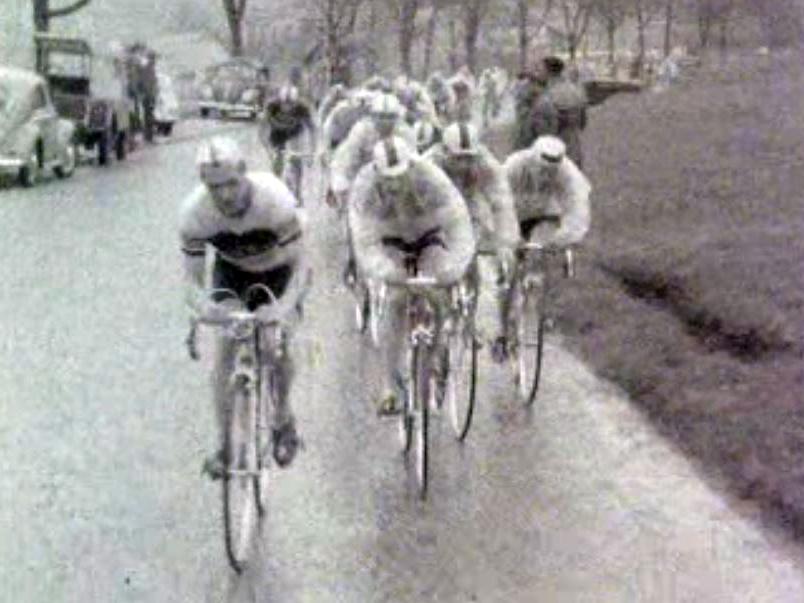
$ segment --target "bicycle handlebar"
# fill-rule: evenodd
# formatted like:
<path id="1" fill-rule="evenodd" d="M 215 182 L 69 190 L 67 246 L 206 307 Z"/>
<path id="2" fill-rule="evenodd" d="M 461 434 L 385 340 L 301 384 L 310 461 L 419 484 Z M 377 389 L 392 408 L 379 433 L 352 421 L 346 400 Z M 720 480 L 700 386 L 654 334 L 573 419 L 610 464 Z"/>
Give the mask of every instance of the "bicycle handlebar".
<path id="1" fill-rule="evenodd" d="M 263 319 L 254 311 L 246 310 L 247 303 L 254 298 L 255 293 L 261 293 L 265 295 L 268 301 L 268 306 L 277 304 L 277 298 L 271 289 L 262 283 L 255 283 L 247 288 L 241 298 L 234 290 L 223 288 L 215 288 L 208 291 L 206 296 L 211 302 L 220 304 L 230 300 L 237 303 L 239 307 L 228 310 L 221 316 L 212 316 L 196 313 L 194 320 L 200 324 L 215 326 L 228 326 L 238 323 L 253 322 L 262 326 L 271 326 L 283 322 L 277 318 Z M 216 301 L 215 296 L 225 299 Z"/>
<path id="2" fill-rule="evenodd" d="M 438 285 L 438 281 L 435 277 L 427 276 L 417 276 L 410 278 L 406 279 L 405 286 L 412 287 L 434 287 Z"/>

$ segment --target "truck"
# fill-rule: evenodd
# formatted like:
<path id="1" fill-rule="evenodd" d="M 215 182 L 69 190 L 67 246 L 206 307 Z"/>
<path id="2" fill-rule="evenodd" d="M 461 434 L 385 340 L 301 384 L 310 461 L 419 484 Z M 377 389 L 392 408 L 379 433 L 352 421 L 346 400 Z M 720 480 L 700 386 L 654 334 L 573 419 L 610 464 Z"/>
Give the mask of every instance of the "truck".
<path id="1" fill-rule="evenodd" d="M 49 84 L 54 104 L 60 116 L 70 120 L 75 124 L 75 140 L 78 145 L 89 151 L 95 150 L 99 165 L 107 165 L 112 152 L 120 160 L 124 160 L 133 141 L 133 134 L 131 121 L 132 103 L 127 94 L 125 75 L 114 68 L 108 69 L 104 84 L 99 86 L 95 77 L 95 57 L 87 41 L 79 38 L 39 33 L 34 36 L 37 58 L 37 69 Z"/>

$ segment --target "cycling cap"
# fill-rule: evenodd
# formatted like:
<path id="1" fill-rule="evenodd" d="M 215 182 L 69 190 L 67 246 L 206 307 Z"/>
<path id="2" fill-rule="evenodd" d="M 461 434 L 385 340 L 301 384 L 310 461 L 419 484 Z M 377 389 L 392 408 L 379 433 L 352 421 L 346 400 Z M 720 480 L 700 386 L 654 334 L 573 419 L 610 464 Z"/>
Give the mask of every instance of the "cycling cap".
<path id="1" fill-rule="evenodd" d="M 373 152 L 373 160 L 375 168 L 380 175 L 387 177 L 391 177 L 398 176 L 406 172 L 410 166 L 412 156 L 412 152 L 403 140 L 397 137 L 392 137 L 379 141 L 375 146 Z"/>
<path id="2" fill-rule="evenodd" d="M 297 87 L 289 84 L 284 86 L 280 89 L 279 96 L 279 100 L 284 103 L 291 102 L 297 102 L 299 98 L 299 92 Z"/>
<path id="3" fill-rule="evenodd" d="M 372 91 L 367 89 L 362 88 L 355 91 L 353 95 L 354 99 L 361 105 L 370 105 L 375 97 L 376 93 Z"/>
<path id="4" fill-rule="evenodd" d="M 553 136 L 540 136 L 533 144 L 533 149 L 541 160 L 551 163 L 557 164 L 562 161 L 566 153 L 566 144 L 558 138 Z"/>
<path id="5" fill-rule="evenodd" d="M 403 108 L 397 97 L 392 94 L 378 94 L 373 100 L 371 108 L 371 113 L 377 115 L 391 115 L 397 117 L 401 117 L 404 112 Z"/>
<path id="6" fill-rule="evenodd" d="M 436 136 L 436 128 L 431 121 L 424 120 L 416 123 L 415 128 L 416 139 L 418 144 L 423 145 L 431 144 Z"/>
<path id="7" fill-rule="evenodd" d="M 218 136 L 203 142 L 199 148 L 196 158 L 196 165 L 200 171 L 202 180 L 213 183 L 231 180 L 233 174 L 239 171 L 241 166 L 245 165 L 246 159 L 236 142 L 232 138 Z"/>
<path id="8" fill-rule="evenodd" d="M 478 147 L 477 132 L 473 126 L 467 123 L 460 122 L 449 125 L 444 132 L 444 145 L 449 153 L 455 155 L 476 155 L 480 152 Z"/>

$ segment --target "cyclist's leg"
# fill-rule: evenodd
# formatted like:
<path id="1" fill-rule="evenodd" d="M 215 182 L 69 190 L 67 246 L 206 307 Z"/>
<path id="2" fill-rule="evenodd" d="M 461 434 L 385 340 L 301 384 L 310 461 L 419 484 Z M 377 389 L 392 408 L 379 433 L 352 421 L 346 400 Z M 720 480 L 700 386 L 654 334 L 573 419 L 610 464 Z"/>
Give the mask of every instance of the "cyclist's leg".
<path id="1" fill-rule="evenodd" d="M 382 352 L 385 369 L 385 381 L 379 404 L 379 412 L 392 412 L 400 408 L 406 392 L 407 383 L 409 378 L 406 352 L 407 348 L 407 328 L 406 305 L 404 301 L 404 297 L 399 290 L 391 289 L 388 293 L 386 320 L 383 326 L 383 338 Z"/>

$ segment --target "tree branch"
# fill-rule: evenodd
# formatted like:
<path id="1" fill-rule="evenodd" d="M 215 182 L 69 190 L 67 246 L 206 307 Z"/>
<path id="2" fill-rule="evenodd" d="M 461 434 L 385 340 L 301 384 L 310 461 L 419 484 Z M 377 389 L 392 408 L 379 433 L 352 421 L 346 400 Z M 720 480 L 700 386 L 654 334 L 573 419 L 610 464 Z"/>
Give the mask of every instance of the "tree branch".
<path id="1" fill-rule="evenodd" d="M 54 9 L 49 9 L 47 13 L 48 18 L 52 18 L 65 16 L 77 11 L 78 10 L 89 4 L 91 0 L 76 0 L 74 3 L 65 7 Z"/>

